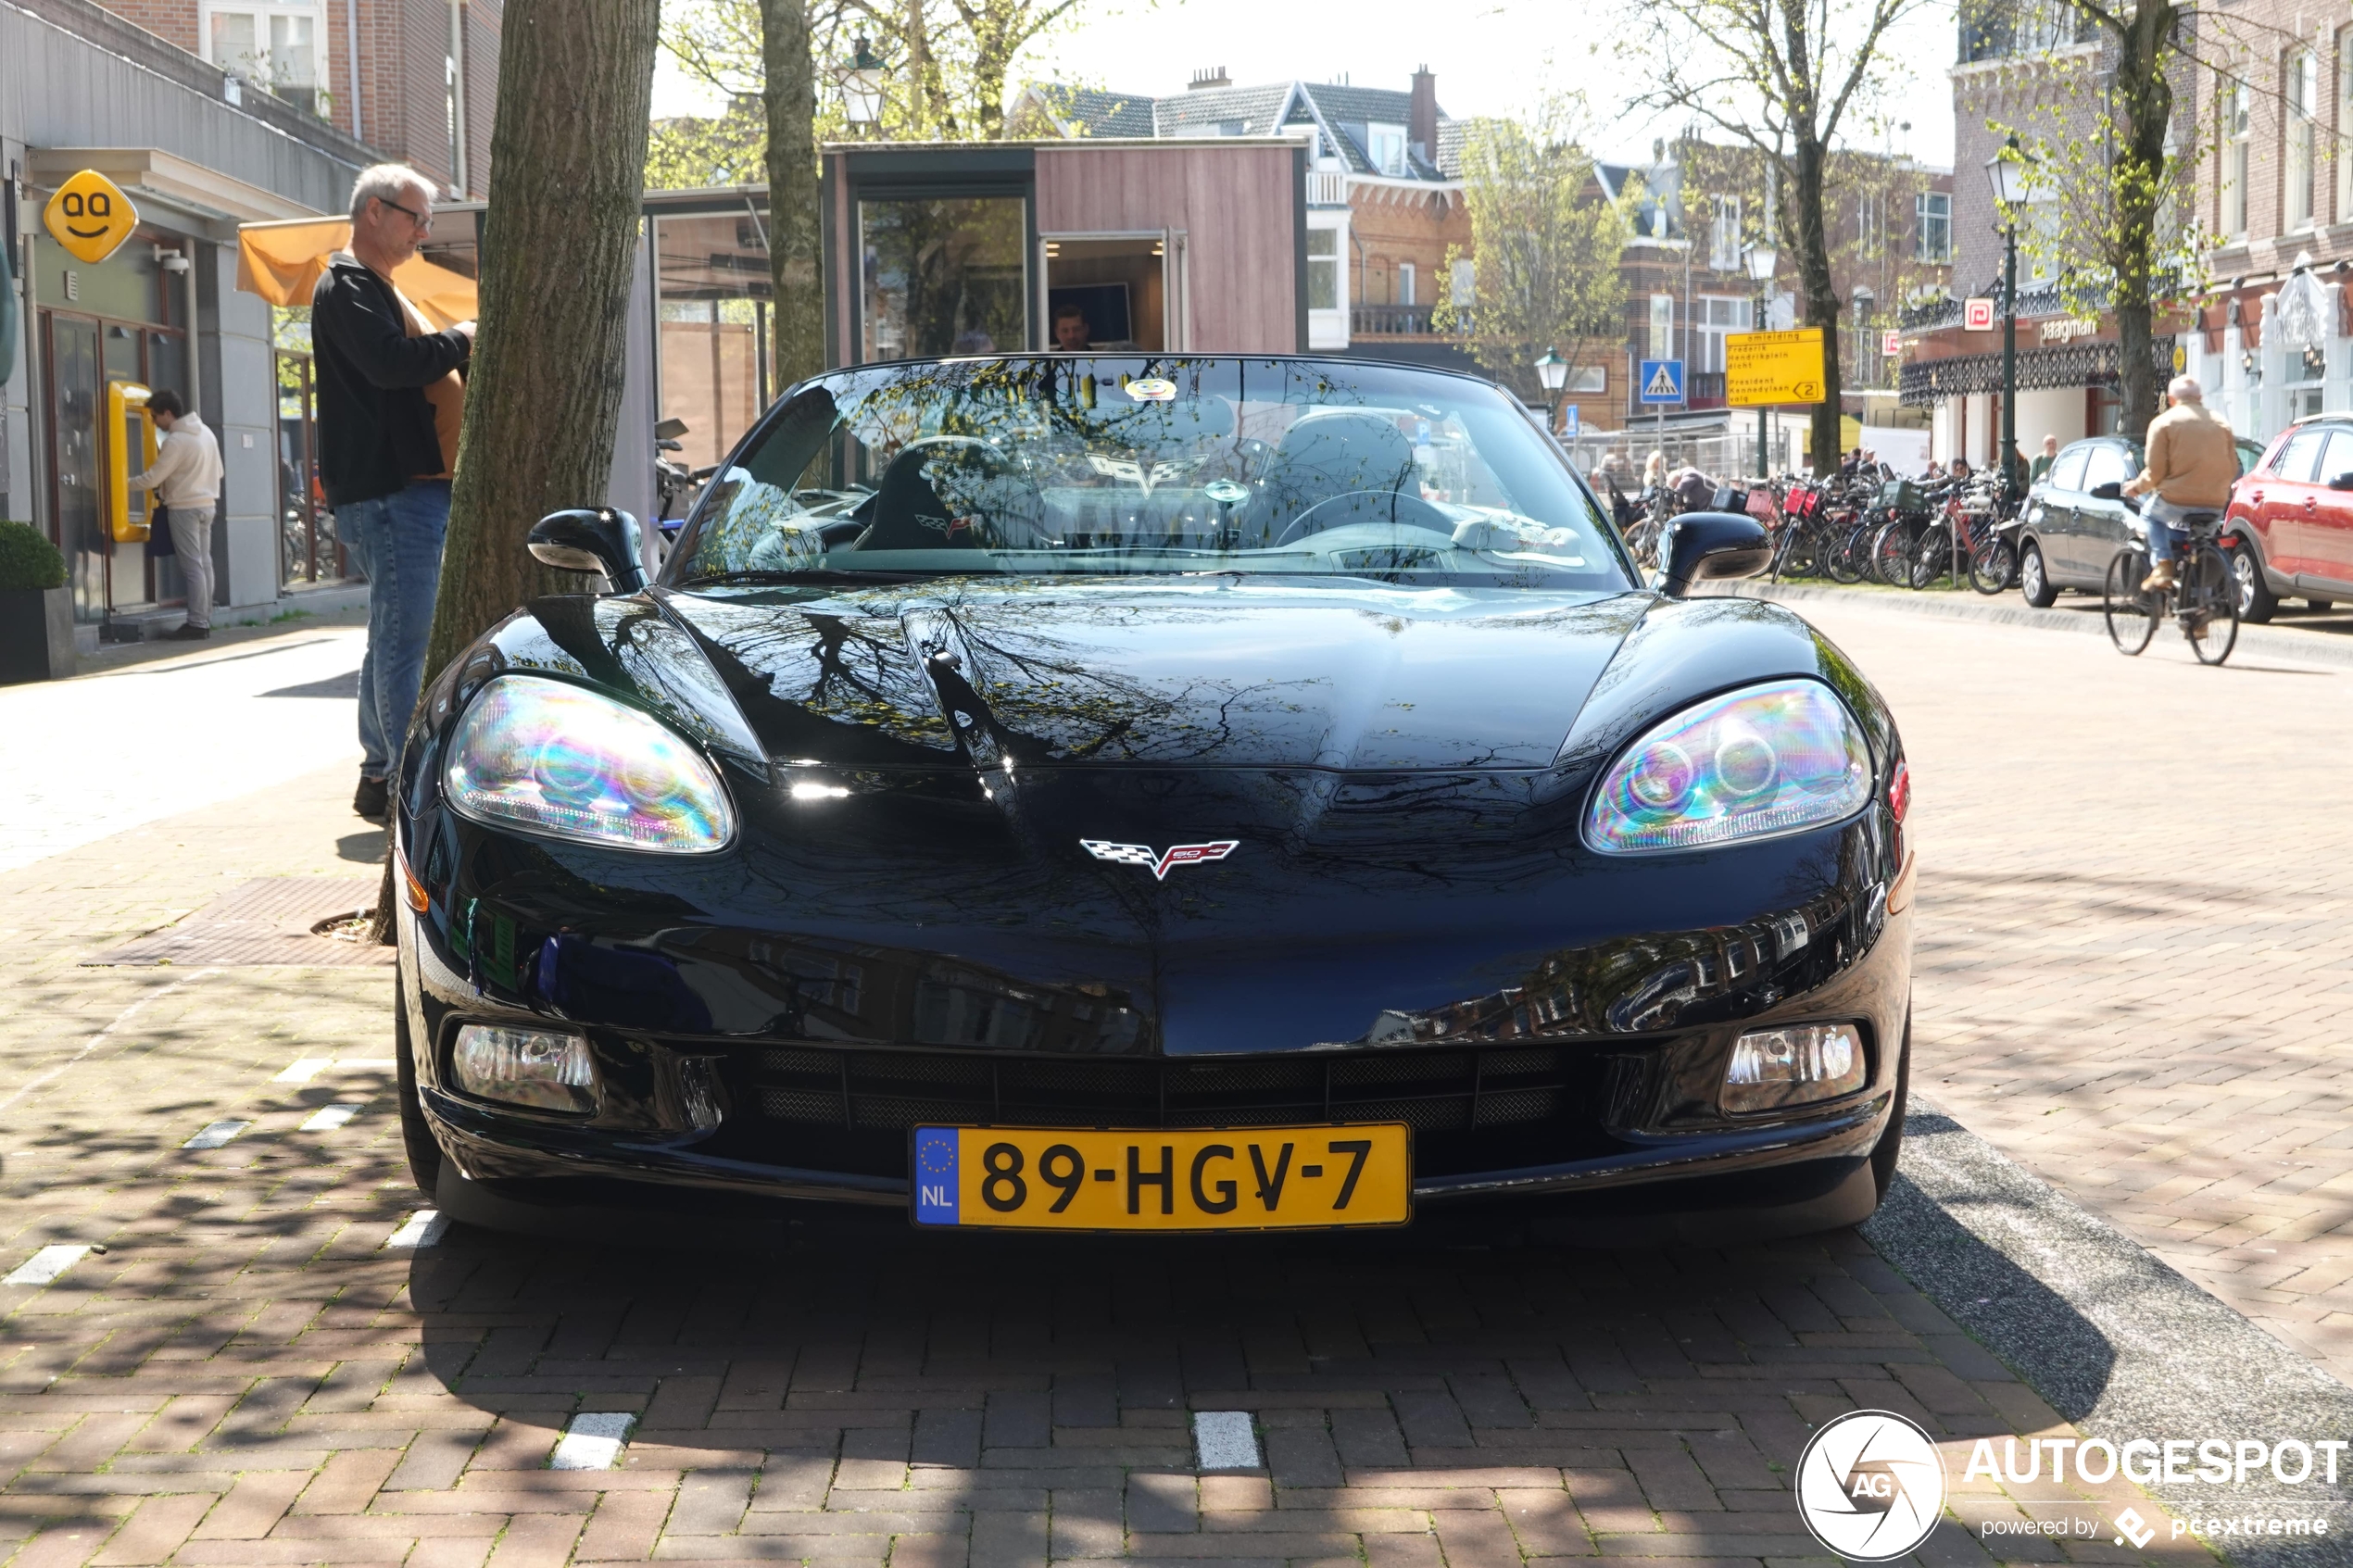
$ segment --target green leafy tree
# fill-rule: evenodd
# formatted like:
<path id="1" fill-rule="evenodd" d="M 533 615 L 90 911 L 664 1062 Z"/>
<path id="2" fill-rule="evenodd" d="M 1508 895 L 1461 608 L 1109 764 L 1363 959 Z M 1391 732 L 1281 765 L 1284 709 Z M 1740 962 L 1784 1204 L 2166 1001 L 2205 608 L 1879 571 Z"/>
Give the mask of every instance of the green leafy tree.
<path id="1" fill-rule="evenodd" d="M 1647 83 L 1635 101 L 1653 109 L 1674 109 L 1751 150 L 1763 163 L 1774 191 L 1780 249 L 1794 264 L 1806 323 L 1823 331 L 1825 389 L 1812 417 L 1809 449 L 1817 472 L 1835 468 L 1841 456 L 1841 305 L 1833 270 L 1832 164 L 1851 116 L 1859 119 L 1885 95 L 1891 68 L 1882 52 L 1888 32 L 1928 0 L 1648 0 L 1620 41 L 1621 59 Z"/>
<path id="2" fill-rule="evenodd" d="M 1471 356 L 1495 377 L 1533 401 L 1543 396 L 1531 364 L 1549 348 L 1575 367 L 1616 353 L 1627 295 L 1619 260 L 1629 233 L 1622 207 L 1601 195 L 1592 158 L 1579 143 L 1583 104 L 1573 96 L 1552 100 L 1532 125 L 1500 119 L 1478 119 L 1466 126 L 1462 157 L 1465 200 L 1473 233 L 1469 260 L 1475 282 L 1466 302 L 1447 288 L 1432 314 L 1438 331 L 1461 334 Z M 1465 257 L 1452 246 L 1445 260 L 1450 281 Z"/>

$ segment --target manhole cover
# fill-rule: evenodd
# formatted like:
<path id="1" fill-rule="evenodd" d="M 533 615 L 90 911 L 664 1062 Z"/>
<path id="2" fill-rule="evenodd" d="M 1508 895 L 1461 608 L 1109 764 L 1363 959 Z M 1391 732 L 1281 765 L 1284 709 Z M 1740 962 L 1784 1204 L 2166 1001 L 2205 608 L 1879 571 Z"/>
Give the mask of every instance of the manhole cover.
<path id="1" fill-rule="evenodd" d="M 379 885 L 376 877 L 283 877 L 251 880 L 180 922 L 85 961 L 85 966 L 374 966 L 393 963 L 396 949 L 366 940 L 366 914 Z M 348 935 L 356 922 L 359 935 Z"/>

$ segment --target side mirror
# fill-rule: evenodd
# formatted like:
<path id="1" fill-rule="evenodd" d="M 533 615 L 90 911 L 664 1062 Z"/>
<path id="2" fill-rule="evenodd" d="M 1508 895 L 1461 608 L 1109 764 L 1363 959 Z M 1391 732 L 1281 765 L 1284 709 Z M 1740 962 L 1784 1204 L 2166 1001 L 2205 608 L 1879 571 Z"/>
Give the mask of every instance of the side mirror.
<path id="1" fill-rule="evenodd" d="M 689 428 L 683 419 L 670 417 L 661 420 L 655 425 L 653 433 L 658 441 L 673 440 L 688 433 Z"/>
<path id="2" fill-rule="evenodd" d="M 618 593 L 635 593 L 647 586 L 641 558 L 639 526 L 629 513 L 611 508 L 578 509 L 552 512 L 535 524 L 526 539 L 530 554 L 541 563 L 562 570 L 602 572 Z"/>
<path id="3" fill-rule="evenodd" d="M 2353 491 L 2353 471 L 2336 474 L 2327 482 L 2327 488 L 2335 491 Z"/>
<path id="4" fill-rule="evenodd" d="M 1742 578 L 1756 574 L 1769 565 L 1772 550 L 1770 535 L 1754 518 L 1731 512 L 1694 512 L 1680 515 L 1670 521 L 1660 590 L 1670 597 L 1683 597 L 1694 582 Z"/>
<path id="5" fill-rule="evenodd" d="M 2122 498 L 2120 482 L 2110 481 L 2095 486 L 2089 492 L 2091 497 L 2103 500 L 2115 501 Z"/>

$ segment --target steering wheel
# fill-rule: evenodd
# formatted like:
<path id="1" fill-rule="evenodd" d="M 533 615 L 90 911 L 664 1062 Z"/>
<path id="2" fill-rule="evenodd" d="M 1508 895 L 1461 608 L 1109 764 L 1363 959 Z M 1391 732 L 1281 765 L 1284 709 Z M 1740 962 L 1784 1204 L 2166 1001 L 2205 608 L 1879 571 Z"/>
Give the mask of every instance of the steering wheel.
<path id="1" fill-rule="evenodd" d="M 1402 491 L 1355 490 L 1330 496 L 1301 511 L 1273 543 L 1278 548 L 1328 529 L 1362 523 L 1393 524 L 1435 533 L 1452 539 L 1454 522 L 1430 503 Z"/>

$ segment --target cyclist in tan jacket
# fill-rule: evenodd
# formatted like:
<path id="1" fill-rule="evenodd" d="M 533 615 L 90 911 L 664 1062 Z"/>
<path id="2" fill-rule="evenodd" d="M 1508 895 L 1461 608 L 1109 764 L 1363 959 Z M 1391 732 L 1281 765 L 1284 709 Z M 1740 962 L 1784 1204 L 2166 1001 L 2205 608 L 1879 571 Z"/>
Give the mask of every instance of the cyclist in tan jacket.
<path id="1" fill-rule="evenodd" d="M 2170 408 L 2148 426 L 2144 470 L 2122 489 L 2125 495 L 2157 493 L 2141 509 L 2147 530 L 2152 570 L 2141 586 L 2145 593 L 2172 588 L 2177 525 L 2189 510 L 2220 511 L 2226 508 L 2240 467 L 2230 424 L 2205 408 L 2201 384 L 2191 375 L 2174 377 L 2168 389 Z"/>

